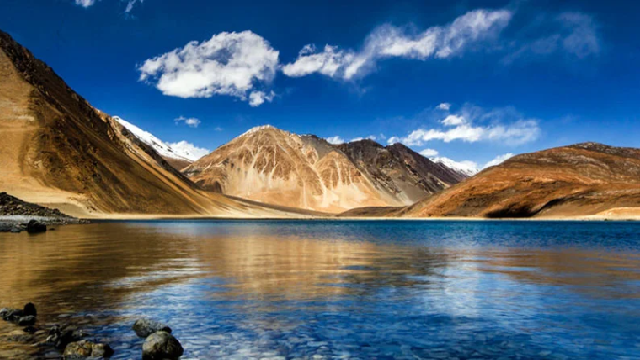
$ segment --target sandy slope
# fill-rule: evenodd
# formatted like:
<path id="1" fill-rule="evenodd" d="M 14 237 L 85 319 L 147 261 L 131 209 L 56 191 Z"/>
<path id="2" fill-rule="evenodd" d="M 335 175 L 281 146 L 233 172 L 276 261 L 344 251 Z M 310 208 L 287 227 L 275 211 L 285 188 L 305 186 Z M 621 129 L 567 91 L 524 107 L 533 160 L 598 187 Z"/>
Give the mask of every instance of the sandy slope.
<path id="1" fill-rule="evenodd" d="M 205 215 L 210 216 L 228 215 L 269 216 L 283 214 L 282 210 L 239 201 L 222 195 L 202 192 L 151 148 L 134 137 L 111 117 L 98 111 L 76 93 L 48 66 L 35 58 L 29 51 L 13 41 L 9 35 L 0 32 L 0 140 L 0 189 L 23 200 L 61 209 L 67 214 L 82 217 L 99 217 L 117 214 Z"/>

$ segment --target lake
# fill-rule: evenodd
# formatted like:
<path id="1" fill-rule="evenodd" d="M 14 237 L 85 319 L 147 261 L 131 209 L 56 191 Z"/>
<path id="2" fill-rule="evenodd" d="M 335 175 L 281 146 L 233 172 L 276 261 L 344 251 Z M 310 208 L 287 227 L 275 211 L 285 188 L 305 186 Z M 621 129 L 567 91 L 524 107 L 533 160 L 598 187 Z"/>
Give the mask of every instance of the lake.
<path id="1" fill-rule="evenodd" d="M 107 342 L 117 351 L 113 359 L 140 358 L 142 341 L 129 329 L 137 317 L 145 316 L 169 324 L 185 349 L 184 359 L 237 358 L 306 359 L 640 359 L 640 223 L 621 222 L 375 221 L 130 221 L 61 226 L 54 231 L 35 235 L 0 233 L 0 307 L 19 307 L 31 300 L 39 309 L 39 326 L 55 323 L 76 324 L 89 331 L 96 340 Z M 23 344 L 0 340 L 0 358 L 57 357 L 56 352 L 41 353 Z M 0 321 L 0 335 L 21 329 Z"/>

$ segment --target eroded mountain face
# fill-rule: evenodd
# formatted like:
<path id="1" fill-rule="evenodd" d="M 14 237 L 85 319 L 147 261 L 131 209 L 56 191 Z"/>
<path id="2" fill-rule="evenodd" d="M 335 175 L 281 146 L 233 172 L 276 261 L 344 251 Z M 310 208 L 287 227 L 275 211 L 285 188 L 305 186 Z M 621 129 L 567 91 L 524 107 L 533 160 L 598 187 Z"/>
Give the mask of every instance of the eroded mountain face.
<path id="1" fill-rule="evenodd" d="M 226 215 L 272 214 L 281 212 L 228 198 L 222 195 L 201 192 L 192 182 L 170 166 L 152 147 L 145 144 L 111 117 L 97 110 L 75 92 L 49 67 L 16 42 L 7 34 L 0 31 L 0 171 L 0 189 L 29 202 L 58 208 L 68 214 L 79 216 L 114 214 L 158 214 L 177 215 L 181 214 Z"/>
<path id="2" fill-rule="evenodd" d="M 610 211 L 617 214 L 619 209 L 640 207 L 640 149 L 615 147 L 594 143 L 586 143 L 556 148 L 535 153 L 518 155 L 495 167 L 489 168 L 472 178 L 439 194 L 400 211 L 393 211 L 392 215 L 401 215 L 417 217 L 434 216 L 465 216 L 510 217 L 592 215 Z"/>
<path id="3" fill-rule="evenodd" d="M 370 206 L 401 206 L 411 204 L 429 194 L 445 188 L 460 180 L 462 176 L 434 164 L 433 170 L 441 174 L 442 178 L 425 170 L 425 162 L 402 149 L 387 150 L 374 142 L 342 147 L 333 146 L 323 139 L 309 135 L 301 136 L 269 126 L 252 129 L 187 167 L 182 172 L 203 189 L 282 206 L 294 207 L 336 213 L 355 207 Z"/>

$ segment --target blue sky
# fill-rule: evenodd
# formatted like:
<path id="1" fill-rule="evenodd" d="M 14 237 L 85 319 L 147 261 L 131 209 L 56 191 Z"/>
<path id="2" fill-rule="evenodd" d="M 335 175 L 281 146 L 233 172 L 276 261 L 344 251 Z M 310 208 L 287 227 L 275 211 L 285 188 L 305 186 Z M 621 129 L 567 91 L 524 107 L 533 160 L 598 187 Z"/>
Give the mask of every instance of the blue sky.
<path id="1" fill-rule="evenodd" d="M 400 141 L 425 154 L 475 162 L 480 166 L 503 154 L 525 152 L 585 141 L 596 141 L 614 145 L 640 147 L 640 40 L 637 19 L 640 6 L 628 1 L 382 1 L 244 1 L 224 2 L 204 0 L 2 0 L 0 27 L 46 62 L 76 90 L 100 110 L 124 118 L 168 142 L 186 141 L 212 150 L 255 125 L 269 124 L 301 134 L 310 133 L 335 140 L 374 136 L 381 143 Z"/>

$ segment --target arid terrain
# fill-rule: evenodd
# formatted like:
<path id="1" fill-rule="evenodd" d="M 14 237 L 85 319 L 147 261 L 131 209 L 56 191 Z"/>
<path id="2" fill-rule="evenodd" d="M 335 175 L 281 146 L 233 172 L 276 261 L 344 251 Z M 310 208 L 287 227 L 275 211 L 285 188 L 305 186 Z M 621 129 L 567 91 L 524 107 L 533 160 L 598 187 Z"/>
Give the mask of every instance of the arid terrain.
<path id="1" fill-rule="evenodd" d="M 464 176 L 440 164 L 436 164 L 401 145 L 394 145 L 386 148 L 372 141 L 364 140 L 338 146 L 331 145 L 326 140 L 310 135 L 301 136 L 269 126 L 264 126 L 250 130 L 185 168 L 182 172 L 203 189 L 276 205 L 302 208 L 330 213 L 338 213 L 355 207 L 406 206 L 462 180 Z"/>
<path id="2" fill-rule="evenodd" d="M 253 128 L 198 160 L 175 154 L 155 137 L 116 117 L 112 117 L 96 109 L 70 88 L 53 70 L 6 34 L 0 32 L 0 168 L 0 189 L 21 200 L 56 209 L 75 217 L 193 216 L 270 217 L 342 215 L 352 217 L 471 217 L 500 218 L 606 216 L 638 216 L 640 206 L 640 150 L 587 143 L 519 155 L 469 178 L 441 163 L 436 163 L 400 144 L 384 146 L 365 139 L 335 146 L 314 135 L 299 135 L 269 126 Z"/>
<path id="3" fill-rule="evenodd" d="M 442 216 L 504 218 L 549 217 L 574 217 L 588 215 L 635 216 L 640 208 L 640 149 L 615 147 L 594 143 L 584 143 L 571 146 L 555 148 L 535 153 L 518 155 L 497 166 L 487 169 L 475 176 L 455 186 L 406 208 L 387 212 L 387 216 L 421 217 Z"/>
<path id="4" fill-rule="evenodd" d="M 274 208 L 241 201 L 218 194 L 199 191 L 189 180 L 171 166 L 149 146 L 143 143 L 109 116 L 97 110 L 71 89 L 54 71 L 5 33 L 0 32 L 0 144 L 1 189 L 22 200 L 60 209 L 66 214 L 83 217 L 99 217 L 117 214 L 131 214 L 257 216 L 271 216 L 292 215 Z"/>

